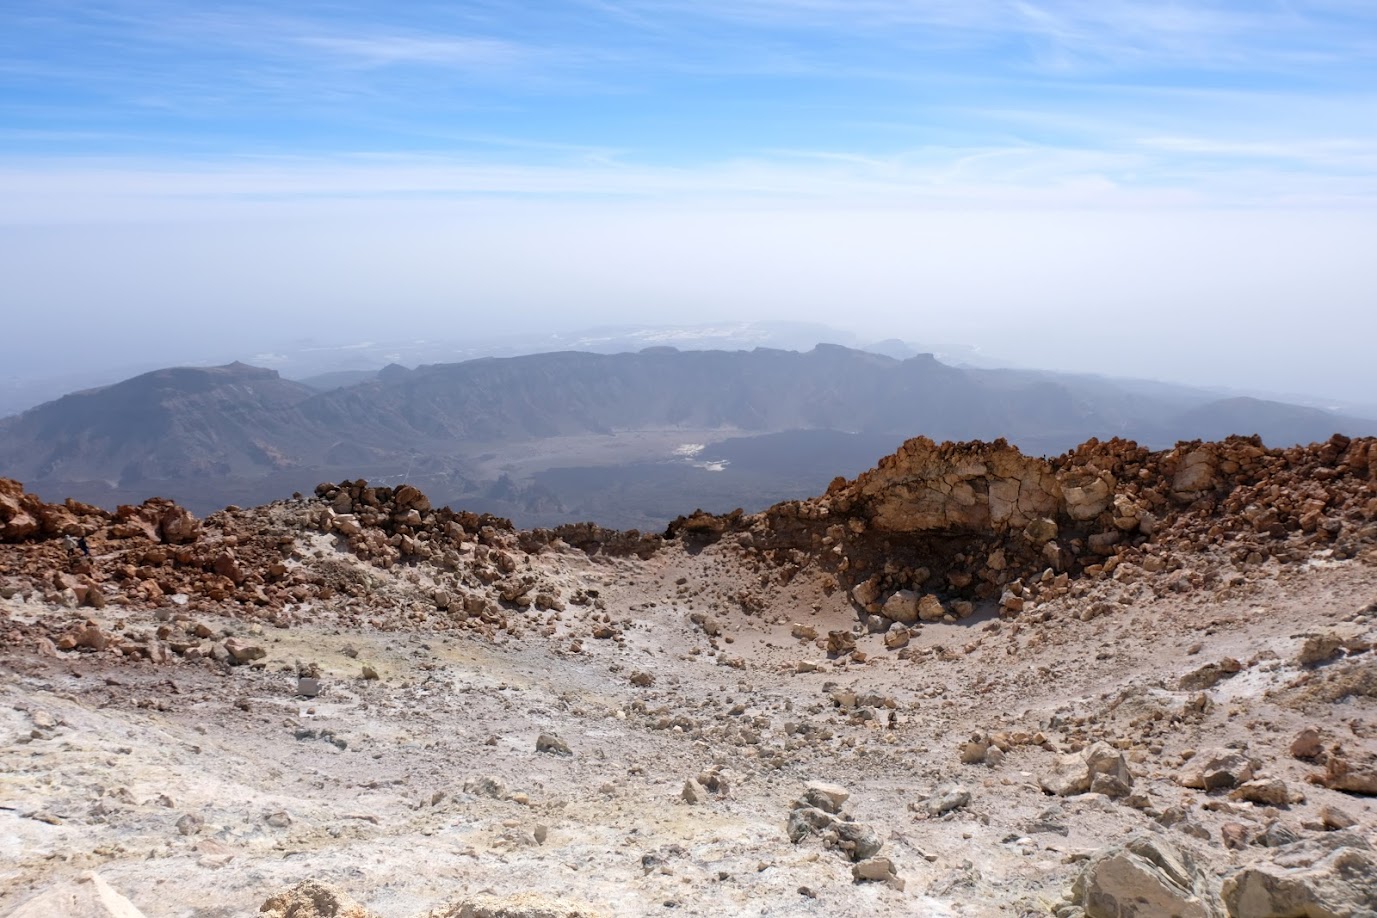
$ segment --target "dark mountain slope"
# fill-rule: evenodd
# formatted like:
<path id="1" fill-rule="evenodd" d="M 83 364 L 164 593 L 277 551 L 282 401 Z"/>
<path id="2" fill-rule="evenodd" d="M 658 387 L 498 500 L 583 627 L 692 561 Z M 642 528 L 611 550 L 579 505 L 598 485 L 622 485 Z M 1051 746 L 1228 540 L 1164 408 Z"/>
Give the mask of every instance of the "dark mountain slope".
<path id="1" fill-rule="evenodd" d="M 926 355 L 903 361 L 835 346 L 820 346 L 806 353 L 760 349 L 749 352 L 678 351 L 660 347 L 633 354 L 601 355 L 571 352 L 430 366 L 385 375 L 364 384 L 318 395 L 301 408 L 310 423 L 372 443 L 381 433 L 390 438 L 407 435 L 429 441 L 470 440 L 485 442 L 666 427 L 764 432 L 797 429 L 872 431 L 932 430 L 934 436 L 992 435 L 998 429 L 1013 437 L 1036 430 L 1072 435 L 1104 421 L 1067 389 L 1049 382 L 996 394 L 964 371 L 946 366 Z"/>
<path id="2" fill-rule="evenodd" d="M 295 463 L 289 449 L 302 422 L 296 408 L 313 393 L 309 387 L 280 379 L 276 372 L 236 363 L 224 367 L 167 369 L 144 374 L 111 386 L 71 394 L 0 422 L 0 468 L 33 480 L 55 479 L 72 480 L 95 479 L 130 483 L 148 479 L 191 478 L 200 476 L 263 474 Z"/>
<path id="3" fill-rule="evenodd" d="M 1319 409 L 1247 397 L 1239 397 L 1213 401 L 1182 413 L 1163 426 L 1181 439 L 1221 439 L 1231 434 L 1259 433 L 1266 442 L 1284 445 L 1324 441 L 1337 430 L 1351 436 L 1377 435 L 1377 421 L 1340 416 Z"/>
<path id="4" fill-rule="evenodd" d="M 924 354 L 903 360 L 827 344 L 810 350 L 684 351 L 661 347 L 621 354 L 565 352 L 430 365 L 411 370 L 394 365 L 359 383 L 321 392 L 243 363 L 214 368 L 162 370 L 52 401 L 0 423 L 0 474 L 22 479 L 39 492 L 109 503 L 160 492 L 201 509 L 232 500 L 255 502 L 310 488 L 325 478 L 414 479 L 443 500 L 539 501 L 544 513 L 571 506 L 587 516 L 613 488 L 625 496 L 627 519 L 652 519 L 644 500 L 696 506 L 695 487 L 710 485 L 719 502 L 754 506 L 782 498 L 783 477 L 771 481 L 769 453 L 800 482 L 829 481 L 827 438 L 763 440 L 752 461 L 715 470 L 661 468 L 684 434 L 702 442 L 796 431 L 828 431 L 859 435 L 845 444 L 921 434 L 939 440 L 1008 439 L 1029 452 L 1054 454 L 1091 437 L 1123 436 L 1158 448 L 1182 439 L 1257 433 L 1271 446 L 1324 440 L 1336 431 L 1354 435 L 1377 432 L 1377 423 L 1256 399 L 1213 400 L 1203 392 L 1049 373 L 954 368 Z M 547 479 L 575 491 L 529 490 L 541 471 L 623 468 L 628 479 L 611 478 L 584 494 L 576 488 L 601 476 L 592 470 Z M 512 487 L 493 491 L 493 482 L 510 471 Z"/>

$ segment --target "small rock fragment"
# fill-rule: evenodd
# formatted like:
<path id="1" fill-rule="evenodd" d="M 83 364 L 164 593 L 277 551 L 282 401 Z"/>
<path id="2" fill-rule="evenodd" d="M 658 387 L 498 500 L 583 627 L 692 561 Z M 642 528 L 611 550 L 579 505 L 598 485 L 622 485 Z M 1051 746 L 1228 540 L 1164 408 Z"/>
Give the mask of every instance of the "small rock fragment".
<path id="1" fill-rule="evenodd" d="M 1290 792 L 1285 782 L 1277 778 L 1267 778 L 1248 781 L 1240 785 L 1229 794 L 1231 799 L 1269 806 L 1287 806 L 1290 801 Z"/>
<path id="2" fill-rule="evenodd" d="M 184 836 L 189 836 L 197 834 L 203 829 L 205 821 L 204 818 L 196 814 L 185 814 L 178 819 L 175 825 L 178 832 Z"/>
<path id="3" fill-rule="evenodd" d="M 566 742 L 553 734 L 541 733 L 536 741 L 536 751 L 544 753 L 565 756 L 572 756 L 572 751 Z"/>
<path id="4" fill-rule="evenodd" d="M 937 786 L 930 797 L 922 804 L 923 811 L 930 817 L 935 818 L 966 806 L 970 803 L 971 793 L 966 787 L 958 782 L 947 782 Z"/>

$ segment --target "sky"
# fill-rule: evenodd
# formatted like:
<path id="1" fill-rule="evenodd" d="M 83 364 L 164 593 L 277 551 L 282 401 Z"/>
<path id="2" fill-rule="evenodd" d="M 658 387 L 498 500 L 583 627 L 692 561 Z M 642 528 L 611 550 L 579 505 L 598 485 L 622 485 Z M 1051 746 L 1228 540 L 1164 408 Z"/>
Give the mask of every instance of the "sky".
<path id="1" fill-rule="evenodd" d="M 0 9 L 0 300 L 6 329 L 33 348 L 10 348 L 0 375 L 59 375 L 76 366 L 247 358 L 288 341 L 338 342 L 391 335 L 454 339 L 611 323 L 783 319 L 823 322 L 866 337 L 963 343 L 1020 365 L 1349 398 L 1377 391 L 1377 256 L 1377 4 L 1367 0 L 1152 0 L 567 0 L 563 2 L 164 2 L 160 0 L 6 0 Z"/>

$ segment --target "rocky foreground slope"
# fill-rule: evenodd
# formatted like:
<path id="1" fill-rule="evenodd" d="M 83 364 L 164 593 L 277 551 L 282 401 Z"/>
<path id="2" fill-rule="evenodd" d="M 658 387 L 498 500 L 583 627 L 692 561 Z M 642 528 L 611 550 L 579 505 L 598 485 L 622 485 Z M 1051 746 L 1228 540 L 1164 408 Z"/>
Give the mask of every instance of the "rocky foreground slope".
<path id="1" fill-rule="evenodd" d="M 937 444 L 917 438 L 859 478 L 755 515 L 687 515 L 659 536 L 580 525 L 521 532 L 500 519 L 432 507 L 417 489 L 322 484 L 312 496 L 197 518 L 166 500 L 107 511 L 78 503 L 48 504 L 0 480 L 0 915 L 290 916 L 639 915 L 675 910 L 692 914 L 1377 916 L 1377 440 L 1334 440 L 1280 451 L 1241 437 L 1153 453 L 1125 441 L 1093 442 L 1048 462 L 999 443 Z"/>

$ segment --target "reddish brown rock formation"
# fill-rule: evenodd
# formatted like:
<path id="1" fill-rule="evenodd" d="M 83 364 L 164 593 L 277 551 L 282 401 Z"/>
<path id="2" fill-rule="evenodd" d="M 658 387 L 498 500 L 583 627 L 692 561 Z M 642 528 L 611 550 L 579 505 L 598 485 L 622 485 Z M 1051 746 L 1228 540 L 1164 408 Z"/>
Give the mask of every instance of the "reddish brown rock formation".
<path id="1" fill-rule="evenodd" d="M 1092 441 L 1051 460 L 1026 456 L 1003 441 L 936 444 L 924 437 L 912 440 L 853 481 L 837 479 L 819 499 L 785 502 L 754 516 L 694 514 L 671 523 L 669 537 L 709 541 L 734 533 L 743 544 L 786 566 L 815 562 L 831 567 L 865 611 L 880 614 L 886 598 L 903 589 L 960 599 L 1000 599 L 1005 612 L 1017 613 L 1030 594 L 1065 588 L 1067 577 L 1111 575 L 1121 563 L 1159 571 L 1180 568 L 1192 553 L 1209 549 L 1227 551 L 1237 563 L 1260 563 L 1271 557 L 1327 549 L 1342 559 L 1377 544 L 1377 441 L 1335 437 L 1325 443 L 1287 449 L 1266 449 L 1257 438 L 1236 437 L 1217 443 L 1190 442 L 1158 453 L 1124 440 Z M 1199 575 L 1184 568 L 1177 585 L 1189 591 Z"/>
<path id="2" fill-rule="evenodd" d="M 110 515 L 99 508 L 68 499 L 64 504 L 49 504 L 23 490 L 22 484 L 11 479 L 0 478 L 0 542 L 12 542 L 59 537 L 64 535 L 81 536 L 99 527 Z"/>

